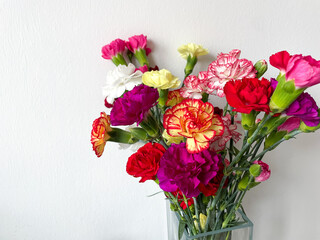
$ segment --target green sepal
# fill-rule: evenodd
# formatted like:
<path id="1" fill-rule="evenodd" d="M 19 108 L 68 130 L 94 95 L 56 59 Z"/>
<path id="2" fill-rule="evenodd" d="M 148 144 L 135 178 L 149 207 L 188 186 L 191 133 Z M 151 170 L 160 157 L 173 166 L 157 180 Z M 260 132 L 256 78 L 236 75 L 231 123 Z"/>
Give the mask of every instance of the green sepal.
<path id="1" fill-rule="evenodd" d="M 154 138 L 158 136 L 159 136 L 159 129 L 158 124 L 153 115 L 151 111 L 150 110 L 147 116 L 140 124 L 140 125 L 147 133 L 150 137 Z"/>
<path id="2" fill-rule="evenodd" d="M 134 53 L 134 55 L 138 61 L 141 66 L 147 65 L 149 68 L 149 62 L 146 54 L 146 50 L 139 48 L 141 49 L 136 50 Z"/>
<path id="3" fill-rule="evenodd" d="M 261 166 L 258 164 L 254 164 L 250 166 L 249 170 L 250 174 L 254 177 L 258 177 L 261 173 L 262 169 L 261 171 Z"/>
<path id="4" fill-rule="evenodd" d="M 187 62 L 186 66 L 184 70 L 185 74 L 185 76 L 189 76 L 192 72 L 197 62 L 197 57 L 191 57 L 189 54 L 187 58 Z"/>
<path id="5" fill-rule="evenodd" d="M 120 54 L 117 54 L 117 56 L 115 56 L 111 59 L 112 61 L 116 66 L 121 65 L 126 65 L 127 67 L 127 63 L 122 55 L 123 54 L 118 53 Z"/>
<path id="6" fill-rule="evenodd" d="M 320 122 L 317 126 L 313 127 L 310 127 L 306 125 L 303 121 L 301 121 L 299 129 L 303 132 L 307 133 L 314 132 L 320 128 Z M 318 116 L 320 116 L 320 109 L 318 109 Z"/>
<path id="7" fill-rule="evenodd" d="M 285 77 L 285 74 L 280 74 L 277 78 L 278 83 L 276 88 L 270 100 L 270 105 L 269 103 L 270 108 L 273 113 L 280 113 L 290 106 L 292 102 L 296 100 L 306 88 L 296 88 L 295 83 L 294 85 L 294 80 L 291 80 L 287 81 Z"/>
<path id="8" fill-rule="evenodd" d="M 241 116 L 242 116 L 241 123 L 242 125 L 245 130 L 249 130 L 253 128 L 255 125 L 255 121 L 258 114 L 258 112 L 254 110 L 253 110 L 248 114 L 242 113 Z"/>
<path id="9" fill-rule="evenodd" d="M 273 131 L 275 130 L 288 119 L 288 117 L 281 115 L 276 117 L 271 117 L 270 119 L 266 121 L 263 128 L 261 129 L 260 134 L 263 136 L 269 134 Z"/>

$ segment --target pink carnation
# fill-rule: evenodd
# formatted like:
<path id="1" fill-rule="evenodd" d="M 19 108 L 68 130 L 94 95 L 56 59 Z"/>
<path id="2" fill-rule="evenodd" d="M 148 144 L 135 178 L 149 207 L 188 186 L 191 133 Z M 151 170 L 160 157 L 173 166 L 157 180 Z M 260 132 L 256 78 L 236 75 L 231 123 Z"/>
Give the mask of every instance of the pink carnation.
<path id="1" fill-rule="evenodd" d="M 147 36 L 146 36 L 142 34 L 141 35 L 137 35 L 130 37 L 126 43 L 127 48 L 132 52 L 135 53 L 137 50 L 142 49 L 146 51 L 146 55 L 150 55 L 148 54 L 152 51 L 151 50 L 150 48 L 147 48 Z"/>
<path id="2" fill-rule="evenodd" d="M 148 71 L 148 66 L 146 65 L 142 65 L 144 66 L 140 66 L 140 67 L 135 69 L 135 73 L 137 71 L 142 71 L 140 72 L 144 73 Z"/>
<path id="3" fill-rule="evenodd" d="M 269 165 L 259 160 L 260 161 L 255 161 L 252 163 L 257 164 L 261 166 L 261 172 L 259 176 L 257 177 L 255 177 L 255 181 L 258 182 L 262 182 L 268 180 L 270 176 L 271 172 L 269 168 Z"/>
<path id="4" fill-rule="evenodd" d="M 121 54 L 125 51 L 126 45 L 125 41 L 124 41 L 120 39 L 117 39 L 106 45 L 102 48 L 102 57 L 106 59 L 111 59 L 119 54 Z"/>
<path id="5" fill-rule="evenodd" d="M 300 124 L 300 119 L 296 117 L 291 117 L 288 119 L 282 124 L 278 127 L 278 131 L 285 131 L 290 132 L 299 128 Z"/>
<path id="6" fill-rule="evenodd" d="M 301 54 L 297 55 L 291 55 L 286 51 L 282 51 L 272 55 L 269 60 L 271 65 L 277 68 L 286 75 L 286 80 L 290 80 L 294 79 L 295 86 L 301 88 L 305 88 L 310 87 L 319 83 L 320 83 L 320 61 L 315 60 L 310 56 L 302 56 Z"/>
<path id="7" fill-rule="evenodd" d="M 216 136 L 211 140 L 210 149 L 216 152 L 218 152 L 224 150 L 225 148 L 226 143 L 232 138 L 235 142 L 238 142 L 240 140 L 241 136 L 241 134 L 235 130 L 237 130 L 237 122 L 239 125 L 240 121 L 235 121 L 235 124 L 231 124 L 231 115 L 229 114 L 225 115 L 227 116 L 222 116 L 223 123 L 225 128 L 224 132 L 222 136 Z"/>
<path id="8" fill-rule="evenodd" d="M 192 75 L 188 76 L 184 81 L 184 85 L 186 85 L 180 89 L 180 95 L 185 98 L 201 99 L 202 97 L 202 93 L 212 93 L 211 89 L 208 88 L 208 83 L 207 72 L 200 72 L 198 76 L 199 77 Z"/>
<path id="9" fill-rule="evenodd" d="M 210 64 L 208 68 L 208 82 L 209 80 L 208 86 L 212 91 L 216 91 L 216 93 L 220 98 L 225 96 L 223 89 L 226 83 L 231 80 L 239 80 L 245 78 L 254 78 L 256 75 L 256 71 L 254 67 L 252 62 L 246 59 L 239 59 L 241 51 L 236 49 L 234 49 L 227 54 L 225 53 L 220 53 L 215 61 Z"/>

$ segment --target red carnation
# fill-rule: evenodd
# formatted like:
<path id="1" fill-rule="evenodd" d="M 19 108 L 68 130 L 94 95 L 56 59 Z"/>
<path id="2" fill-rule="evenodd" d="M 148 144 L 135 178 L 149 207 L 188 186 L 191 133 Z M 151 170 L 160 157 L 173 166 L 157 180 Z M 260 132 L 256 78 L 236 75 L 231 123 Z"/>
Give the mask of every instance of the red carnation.
<path id="1" fill-rule="evenodd" d="M 127 173 L 135 177 L 141 177 L 141 180 L 138 182 L 144 182 L 147 180 L 155 180 L 157 172 L 158 172 L 160 159 L 165 151 L 165 148 L 160 144 L 156 143 L 152 144 L 153 143 L 148 143 L 138 149 L 138 151 L 129 157 L 126 168 Z"/>
<path id="2" fill-rule="evenodd" d="M 270 112 L 269 105 L 269 101 L 273 91 L 271 87 L 270 83 L 267 79 L 263 78 L 260 80 L 256 78 L 247 78 L 242 80 L 230 81 L 225 85 L 224 90 L 228 104 L 233 107 L 235 111 L 243 113 L 248 114 L 253 110 L 259 111 Z"/>

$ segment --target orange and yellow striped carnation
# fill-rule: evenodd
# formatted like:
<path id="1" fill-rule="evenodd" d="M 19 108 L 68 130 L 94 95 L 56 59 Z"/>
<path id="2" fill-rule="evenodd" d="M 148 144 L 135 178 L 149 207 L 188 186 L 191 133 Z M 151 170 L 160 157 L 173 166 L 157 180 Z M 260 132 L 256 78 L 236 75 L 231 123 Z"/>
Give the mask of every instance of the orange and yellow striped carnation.
<path id="1" fill-rule="evenodd" d="M 208 102 L 204 103 L 200 100 L 196 99 L 187 99 L 182 102 L 176 105 L 172 108 L 167 110 L 164 115 L 163 123 L 164 127 L 169 135 L 173 137 L 178 137 L 182 136 L 187 138 L 186 143 L 186 147 L 189 153 L 197 153 L 203 151 L 209 147 L 209 142 L 213 137 L 222 135 L 224 130 L 223 122 L 220 116 L 214 113 L 214 109 L 213 105 Z"/>
<path id="2" fill-rule="evenodd" d="M 93 149 L 98 158 L 99 157 L 100 157 L 103 153 L 106 142 L 110 139 L 110 137 L 108 133 L 112 130 L 110 126 L 110 116 L 103 112 L 101 112 L 101 116 L 94 121 L 92 127 L 93 127 L 91 133 L 91 141 Z"/>

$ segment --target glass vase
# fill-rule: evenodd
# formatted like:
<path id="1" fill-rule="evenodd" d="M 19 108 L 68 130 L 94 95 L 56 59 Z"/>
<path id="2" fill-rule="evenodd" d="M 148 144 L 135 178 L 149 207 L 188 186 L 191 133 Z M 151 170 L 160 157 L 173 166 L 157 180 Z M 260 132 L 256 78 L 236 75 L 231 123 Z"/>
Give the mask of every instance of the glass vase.
<path id="1" fill-rule="evenodd" d="M 167 220 L 168 236 L 168 240 L 225 240 L 253 240 L 253 224 L 245 214 L 239 209 L 236 214 L 238 221 L 237 226 L 227 228 L 198 234 L 194 236 L 190 236 L 185 228 L 183 236 L 179 239 L 178 234 L 179 222 L 179 218 L 178 214 L 170 209 L 170 204 L 167 200 Z"/>

